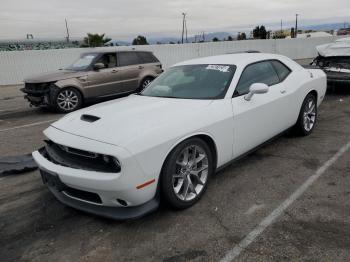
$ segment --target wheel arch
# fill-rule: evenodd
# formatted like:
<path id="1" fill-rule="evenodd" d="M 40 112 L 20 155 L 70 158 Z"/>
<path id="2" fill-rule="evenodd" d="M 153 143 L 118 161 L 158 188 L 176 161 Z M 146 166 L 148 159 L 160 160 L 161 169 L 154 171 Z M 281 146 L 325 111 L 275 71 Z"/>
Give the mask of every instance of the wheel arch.
<path id="1" fill-rule="evenodd" d="M 57 92 L 70 88 L 74 89 L 79 92 L 81 96 L 83 101 L 81 102 L 84 102 L 85 98 L 84 92 L 83 92 L 79 86 L 71 85 L 67 85 L 63 86 L 57 86 L 57 88 L 58 88 L 56 92 Z"/>
<path id="2" fill-rule="evenodd" d="M 215 140 L 212 135 L 204 132 L 201 132 L 193 134 L 184 137 L 176 141 L 167 152 L 162 164 L 161 173 L 167 160 L 170 154 L 178 145 L 187 140 L 191 138 L 198 138 L 205 142 L 208 146 L 211 151 L 213 158 L 213 169 L 216 170 L 218 157 L 218 153 L 217 146 L 215 142 Z"/>
<path id="3" fill-rule="evenodd" d="M 149 74 L 145 74 L 147 75 L 142 76 L 139 81 L 138 86 L 140 87 L 144 80 L 148 78 L 151 78 L 153 81 L 156 77 L 156 76 Z"/>
<path id="4" fill-rule="evenodd" d="M 84 88 L 80 82 L 76 79 L 67 79 L 63 80 L 60 80 L 53 84 L 56 88 L 60 90 L 69 88 L 73 88 L 79 91 L 81 96 L 82 96 L 83 100 L 85 99 L 85 95 Z"/>
<path id="5" fill-rule="evenodd" d="M 305 97 L 309 94 L 310 94 L 314 95 L 316 99 L 316 104 L 318 100 L 318 92 L 314 89 L 310 91 Z"/>

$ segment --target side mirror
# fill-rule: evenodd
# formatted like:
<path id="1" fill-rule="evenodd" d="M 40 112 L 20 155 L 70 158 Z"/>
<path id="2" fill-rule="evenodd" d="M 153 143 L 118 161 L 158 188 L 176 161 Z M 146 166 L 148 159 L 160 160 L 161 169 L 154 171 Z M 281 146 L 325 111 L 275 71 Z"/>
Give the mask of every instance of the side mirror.
<path id="1" fill-rule="evenodd" d="M 104 67 L 106 66 L 102 63 L 95 63 L 93 67 L 95 69 L 93 70 L 98 70 L 106 68 Z"/>
<path id="2" fill-rule="evenodd" d="M 244 99 L 248 101 L 250 101 L 254 94 L 263 94 L 268 92 L 269 88 L 269 86 L 263 83 L 255 83 L 251 85 L 249 89 L 249 93 L 244 96 Z"/>

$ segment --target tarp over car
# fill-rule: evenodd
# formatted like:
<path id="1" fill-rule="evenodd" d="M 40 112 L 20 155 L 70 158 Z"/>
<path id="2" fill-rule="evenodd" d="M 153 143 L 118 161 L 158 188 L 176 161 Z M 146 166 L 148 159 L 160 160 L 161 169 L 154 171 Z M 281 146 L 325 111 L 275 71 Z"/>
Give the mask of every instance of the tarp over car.
<path id="1" fill-rule="evenodd" d="M 345 38 L 339 39 L 332 43 L 321 45 L 317 46 L 316 48 L 320 56 L 326 57 L 343 56 L 350 56 L 350 37 Z"/>

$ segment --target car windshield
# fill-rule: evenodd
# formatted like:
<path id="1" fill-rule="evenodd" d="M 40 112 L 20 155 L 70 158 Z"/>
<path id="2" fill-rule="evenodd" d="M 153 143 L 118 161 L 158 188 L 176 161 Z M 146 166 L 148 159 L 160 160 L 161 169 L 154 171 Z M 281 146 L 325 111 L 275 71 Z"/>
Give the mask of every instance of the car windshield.
<path id="1" fill-rule="evenodd" d="M 236 67 L 237 66 L 231 65 L 205 64 L 201 64 L 199 65 L 187 65 L 172 67 L 153 81 L 146 89 L 144 89 L 140 95 L 158 97 L 180 98 L 185 99 L 219 99 L 224 97 L 233 77 Z"/>
<path id="2" fill-rule="evenodd" d="M 96 58 L 97 54 L 84 54 L 72 64 L 68 67 L 66 69 L 70 70 L 74 70 L 78 71 L 87 69 L 91 64 L 94 59 Z"/>

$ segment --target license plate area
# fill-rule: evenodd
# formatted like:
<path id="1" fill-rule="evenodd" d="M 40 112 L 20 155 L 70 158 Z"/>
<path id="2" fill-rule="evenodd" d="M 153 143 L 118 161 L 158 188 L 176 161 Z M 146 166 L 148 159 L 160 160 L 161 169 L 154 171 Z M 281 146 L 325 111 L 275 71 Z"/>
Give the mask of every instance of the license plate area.
<path id="1" fill-rule="evenodd" d="M 58 176 L 59 175 L 53 174 L 55 173 L 50 173 L 46 171 L 42 170 L 40 170 L 41 177 L 44 184 L 59 191 L 63 191 L 66 187 L 66 185 L 62 183 Z"/>

